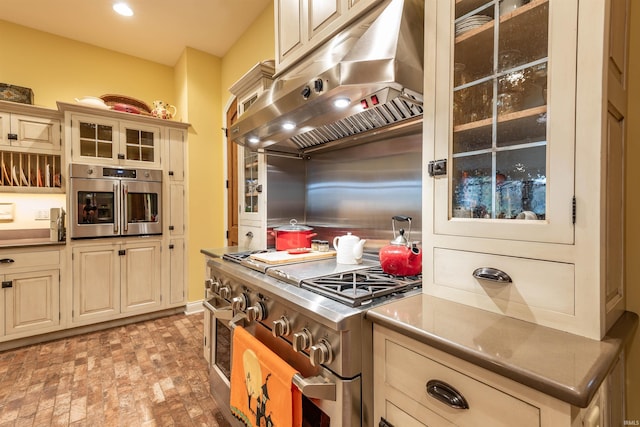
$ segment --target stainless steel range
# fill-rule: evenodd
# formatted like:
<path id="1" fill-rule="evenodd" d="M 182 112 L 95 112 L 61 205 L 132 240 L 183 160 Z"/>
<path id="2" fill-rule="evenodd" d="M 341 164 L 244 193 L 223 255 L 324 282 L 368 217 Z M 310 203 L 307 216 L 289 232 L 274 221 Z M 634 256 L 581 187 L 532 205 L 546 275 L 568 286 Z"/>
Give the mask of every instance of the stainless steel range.
<path id="1" fill-rule="evenodd" d="M 366 309 L 421 292 L 421 277 L 395 277 L 383 273 L 375 256 L 366 257 L 361 265 L 339 265 L 334 258 L 288 264 L 270 265 L 253 259 L 250 252 L 228 253 L 223 250 L 202 250 L 207 257 L 205 306 L 208 317 L 208 336 L 204 339 L 209 345 L 211 391 L 232 424 L 236 422 L 228 410 L 231 349 L 231 327 L 239 323 L 302 373 L 293 381 L 303 392 L 303 417 L 305 426 L 373 426 L 372 389 L 372 326 L 365 318 Z"/>

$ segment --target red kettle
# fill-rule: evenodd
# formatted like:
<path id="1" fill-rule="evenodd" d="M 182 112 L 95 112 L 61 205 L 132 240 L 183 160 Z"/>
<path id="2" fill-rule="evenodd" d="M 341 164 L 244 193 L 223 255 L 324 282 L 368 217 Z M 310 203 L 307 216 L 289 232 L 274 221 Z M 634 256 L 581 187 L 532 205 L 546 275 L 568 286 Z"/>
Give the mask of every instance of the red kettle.
<path id="1" fill-rule="evenodd" d="M 379 258 L 382 269 L 385 273 L 400 276 L 412 276 L 422 274 L 422 253 L 415 243 L 412 244 L 404 235 L 406 231 L 401 227 L 396 237 L 395 222 L 409 222 L 409 238 L 411 230 L 411 217 L 405 216 L 394 216 L 392 219 L 392 226 L 394 238 L 389 244 L 381 248 L 379 252 Z"/>

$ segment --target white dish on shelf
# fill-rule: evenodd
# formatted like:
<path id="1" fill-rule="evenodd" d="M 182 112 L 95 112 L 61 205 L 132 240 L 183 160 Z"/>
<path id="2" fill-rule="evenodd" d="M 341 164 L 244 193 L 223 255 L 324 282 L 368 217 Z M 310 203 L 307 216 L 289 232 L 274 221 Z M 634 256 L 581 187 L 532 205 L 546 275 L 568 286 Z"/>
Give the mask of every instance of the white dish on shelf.
<path id="1" fill-rule="evenodd" d="M 29 182 L 26 177 L 23 170 L 21 168 L 20 172 L 20 176 L 22 181 L 22 183 L 24 186 L 29 186 Z"/>

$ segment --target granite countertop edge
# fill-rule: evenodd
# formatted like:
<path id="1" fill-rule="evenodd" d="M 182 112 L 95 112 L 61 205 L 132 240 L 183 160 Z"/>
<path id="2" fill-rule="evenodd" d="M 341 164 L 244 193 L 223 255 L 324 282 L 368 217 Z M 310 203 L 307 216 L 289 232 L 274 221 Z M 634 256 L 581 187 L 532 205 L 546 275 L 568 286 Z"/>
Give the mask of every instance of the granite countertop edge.
<path id="1" fill-rule="evenodd" d="M 45 246 L 59 246 L 67 244 L 65 241 L 51 241 L 50 239 L 40 238 L 27 238 L 25 239 L 12 239 L 8 240 L 0 239 L 0 249 L 13 249 L 26 247 Z"/>
<path id="2" fill-rule="evenodd" d="M 568 403 L 583 408 L 587 407 L 597 390 L 613 367 L 617 358 L 631 339 L 638 324 L 638 314 L 626 311 L 618 320 L 601 341 L 611 344 L 610 350 L 603 351 L 577 384 L 564 384 L 529 370 L 524 366 L 513 364 L 477 349 L 469 347 L 452 340 L 376 311 L 371 309 L 365 316 L 373 322 L 461 359 Z"/>

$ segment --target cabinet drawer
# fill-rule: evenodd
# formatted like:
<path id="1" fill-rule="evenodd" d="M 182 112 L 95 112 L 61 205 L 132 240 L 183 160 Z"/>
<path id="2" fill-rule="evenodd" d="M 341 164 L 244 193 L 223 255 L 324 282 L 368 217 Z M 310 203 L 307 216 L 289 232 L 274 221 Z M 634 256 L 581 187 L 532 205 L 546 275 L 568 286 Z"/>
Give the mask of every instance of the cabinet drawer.
<path id="1" fill-rule="evenodd" d="M 454 292 L 458 298 L 486 309 L 499 308 L 502 313 L 527 320 L 536 309 L 558 313 L 564 315 L 574 315 L 575 307 L 574 291 L 575 281 L 575 268 L 574 264 L 529 259 L 439 248 L 434 248 L 433 269 L 435 286 L 443 293 Z M 477 279 L 473 276 L 473 272 L 480 267 L 491 267 L 505 272 L 512 278 L 512 283 L 499 283 Z"/>
<path id="2" fill-rule="evenodd" d="M 467 426 L 511 426 L 532 427 L 540 425 L 540 409 L 477 380 L 450 368 L 415 351 L 409 349 L 393 341 L 385 339 L 385 372 L 384 376 L 386 384 L 398 390 L 408 398 L 415 401 L 456 425 Z M 438 380 L 451 386 L 462 395 L 468 404 L 469 409 L 455 409 L 427 394 L 426 385 L 429 380 Z"/>
<path id="3" fill-rule="evenodd" d="M 42 252 L 31 252 L 11 253 L 13 252 L 0 253 L 0 260 L 13 260 L 13 262 L 10 261 L 0 262 L 0 273 L 15 269 L 51 265 L 58 265 L 60 262 L 60 251 L 44 251 Z"/>

